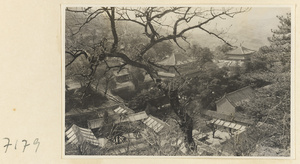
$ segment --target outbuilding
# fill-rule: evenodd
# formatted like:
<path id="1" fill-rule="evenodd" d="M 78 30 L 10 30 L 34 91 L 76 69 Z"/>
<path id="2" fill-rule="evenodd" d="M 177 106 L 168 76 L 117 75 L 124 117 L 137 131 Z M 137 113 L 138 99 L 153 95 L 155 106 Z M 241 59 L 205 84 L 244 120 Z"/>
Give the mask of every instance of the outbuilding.
<path id="1" fill-rule="evenodd" d="M 254 95 L 254 90 L 250 87 L 248 86 L 235 91 L 224 95 L 222 98 L 217 101 L 216 100 L 216 104 L 217 112 L 222 114 L 234 116 L 238 107 L 243 103 L 245 102 L 249 102 Z"/>

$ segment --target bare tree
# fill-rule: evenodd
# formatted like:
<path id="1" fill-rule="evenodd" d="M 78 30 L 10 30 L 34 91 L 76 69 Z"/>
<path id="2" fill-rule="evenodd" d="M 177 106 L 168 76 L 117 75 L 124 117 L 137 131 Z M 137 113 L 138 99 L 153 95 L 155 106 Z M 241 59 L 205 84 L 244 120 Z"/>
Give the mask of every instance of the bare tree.
<path id="1" fill-rule="evenodd" d="M 75 47 L 71 45 L 66 45 L 66 54 L 71 55 L 72 59 L 66 64 L 66 68 L 70 65 L 80 56 L 84 55 L 89 62 L 89 73 L 80 75 L 87 79 L 87 85 L 91 84 L 95 75 L 98 66 L 105 63 L 108 58 L 116 58 L 120 59 L 122 64 L 113 67 L 119 67 L 121 70 L 125 65 L 129 65 L 140 68 L 145 70 L 157 84 L 157 87 L 161 89 L 169 98 L 172 109 L 178 116 L 181 129 L 186 135 L 185 140 L 188 145 L 193 148 L 195 144 L 192 137 L 193 123 L 191 116 L 189 116 L 180 102 L 179 91 L 185 83 L 184 78 L 177 79 L 167 83 L 160 80 L 156 71 L 157 65 L 148 58 L 144 57 L 156 45 L 169 41 L 174 43 L 179 47 L 183 49 L 181 46 L 182 41 L 187 42 L 186 34 L 194 30 L 200 30 L 217 38 L 231 46 L 222 36 L 222 32 L 215 32 L 206 27 L 210 22 L 233 17 L 238 14 L 248 11 L 250 8 L 227 8 L 221 7 L 215 8 L 167 7 L 138 7 L 134 8 L 126 7 L 106 7 L 96 8 L 88 7 L 86 8 L 67 8 L 65 12 L 71 12 L 77 14 L 82 14 L 81 21 L 79 21 L 77 28 L 66 26 L 66 30 L 71 34 L 67 36 L 71 38 L 79 34 L 82 29 L 98 17 L 101 17 L 109 23 L 110 34 L 102 35 L 102 38 L 97 38 L 93 45 L 89 47 L 80 46 L 81 48 Z M 122 36 L 119 32 L 122 25 L 120 22 L 129 22 L 142 29 L 140 36 L 144 38 L 144 42 L 134 47 L 128 49 L 124 48 L 124 43 L 127 40 L 126 35 Z M 108 70 L 113 68 L 107 65 Z"/>

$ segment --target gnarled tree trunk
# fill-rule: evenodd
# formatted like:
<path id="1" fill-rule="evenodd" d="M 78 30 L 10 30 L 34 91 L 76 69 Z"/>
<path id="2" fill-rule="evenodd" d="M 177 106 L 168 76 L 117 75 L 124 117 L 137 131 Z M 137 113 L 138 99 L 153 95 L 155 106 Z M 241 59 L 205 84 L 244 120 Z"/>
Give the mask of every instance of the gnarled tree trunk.
<path id="1" fill-rule="evenodd" d="M 193 126 L 193 122 L 192 118 L 191 118 L 180 104 L 179 100 L 178 91 L 179 90 L 171 90 L 173 91 L 169 91 L 170 105 L 173 110 L 179 118 L 181 122 L 180 125 L 181 130 L 184 132 L 185 136 L 185 141 L 191 150 L 195 150 L 195 145 L 192 134 Z"/>

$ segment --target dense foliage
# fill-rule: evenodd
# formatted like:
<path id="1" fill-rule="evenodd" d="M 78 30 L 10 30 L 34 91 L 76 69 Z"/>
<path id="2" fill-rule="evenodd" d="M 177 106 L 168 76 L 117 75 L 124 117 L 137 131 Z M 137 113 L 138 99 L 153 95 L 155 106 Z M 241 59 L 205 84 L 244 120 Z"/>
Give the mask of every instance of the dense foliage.
<path id="1" fill-rule="evenodd" d="M 270 84 L 256 90 L 256 97 L 250 102 L 243 105 L 247 112 L 248 116 L 256 120 L 257 126 L 253 127 L 251 132 L 244 136 L 244 140 L 250 141 L 250 145 L 256 145 L 256 147 L 268 147 L 287 150 L 290 150 L 291 136 L 291 67 L 290 69 L 291 61 L 291 44 L 290 36 L 291 34 L 291 25 L 290 20 L 291 16 L 289 12 L 286 17 L 282 16 L 278 16 L 280 23 L 277 30 L 271 30 L 275 34 L 269 39 L 272 45 L 263 47 L 260 50 L 254 57 L 251 64 L 260 66 L 249 68 L 250 73 L 242 76 L 249 78 L 251 76 L 257 79 L 262 79 Z M 253 149 L 247 154 L 260 153 L 258 149 Z M 242 144 L 238 147 L 243 147 L 247 144 Z M 289 155 L 285 153 L 284 156 Z"/>

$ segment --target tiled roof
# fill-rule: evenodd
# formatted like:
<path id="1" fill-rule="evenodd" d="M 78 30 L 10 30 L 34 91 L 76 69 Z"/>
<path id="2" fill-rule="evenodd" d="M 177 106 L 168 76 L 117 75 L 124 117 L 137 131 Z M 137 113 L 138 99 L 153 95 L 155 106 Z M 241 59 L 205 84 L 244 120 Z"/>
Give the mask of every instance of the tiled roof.
<path id="1" fill-rule="evenodd" d="M 236 107 L 237 106 L 241 105 L 241 103 L 245 101 L 249 101 L 253 96 L 254 98 L 254 91 L 251 87 L 247 86 L 249 87 L 245 87 L 230 93 L 224 95 L 220 100 L 216 101 L 216 103 L 220 102 L 221 100 L 225 98 L 226 99 L 234 106 Z"/>
<path id="2" fill-rule="evenodd" d="M 117 107 L 115 110 L 114 108 L 114 112 L 120 114 L 129 113 L 133 113 L 135 112 L 131 109 L 125 106 L 121 106 Z"/>
<path id="3" fill-rule="evenodd" d="M 68 139 L 67 144 L 71 143 L 72 144 L 81 144 L 85 142 L 88 142 L 94 145 L 99 146 L 100 146 L 100 144 L 96 138 L 91 130 L 89 129 L 82 128 L 77 126 L 78 125 L 73 124 L 71 128 L 66 131 L 66 135 Z"/>
<path id="4" fill-rule="evenodd" d="M 174 54 L 173 54 L 169 57 L 157 63 L 157 64 L 161 65 L 170 66 L 176 66 L 186 64 L 194 61 L 188 57 L 178 53 Z"/>
<path id="5" fill-rule="evenodd" d="M 148 126 L 148 127 L 152 129 L 156 132 L 158 133 L 159 132 L 163 129 L 166 124 L 166 123 L 152 116 L 150 116 L 145 120 L 142 122 Z"/>
<path id="6" fill-rule="evenodd" d="M 202 113 L 213 118 L 216 118 L 228 121 L 233 121 L 241 123 L 250 125 L 255 123 L 253 122 L 255 121 L 239 116 L 235 115 L 234 117 L 232 116 L 227 115 L 225 114 L 219 113 L 215 111 L 208 110 Z"/>
<path id="7" fill-rule="evenodd" d="M 211 122 L 212 123 L 216 125 L 222 126 L 236 130 L 240 133 L 244 131 L 245 131 L 246 127 L 242 125 L 236 123 L 220 120 L 222 119 L 212 119 Z"/>
<path id="8" fill-rule="evenodd" d="M 119 114 L 121 114 L 128 113 L 126 112 L 128 111 L 123 108 L 119 106 L 118 108 L 114 109 L 114 113 L 115 112 Z"/>
<path id="9" fill-rule="evenodd" d="M 255 52 L 254 50 L 249 49 L 242 46 L 241 46 L 237 48 L 226 53 L 226 54 L 231 55 L 242 55 L 251 54 Z"/>
<path id="10" fill-rule="evenodd" d="M 143 112 L 136 113 L 132 113 L 124 116 L 125 117 L 120 117 L 120 115 L 112 115 L 111 118 L 112 118 L 114 123 L 116 124 L 126 122 L 132 122 L 145 119 L 149 117 L 148 116 L 145 111 L 141 111 Z M 89 128 L 92 129 L 99 128 L 103 126 L 104 119 L 103 118 L 99 118 L 99 119 L 88 120 L 87 123 Z M 122 112 L 126 113 L 124 109 L 123 111 L 122 109 L 121 114 L 123 114 Z"/>
<path id="11" fill-rule="evenodd" d="M 145 119 L 149 117 L 148 116 L 145 111 L 142 111 L 142 112 L 130 114 L 121 119 L 116 120 L 115 123 L 130 122 L 132 122 Z"/>

